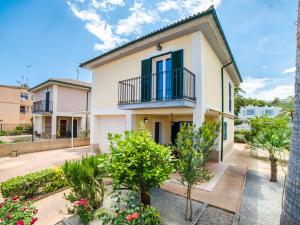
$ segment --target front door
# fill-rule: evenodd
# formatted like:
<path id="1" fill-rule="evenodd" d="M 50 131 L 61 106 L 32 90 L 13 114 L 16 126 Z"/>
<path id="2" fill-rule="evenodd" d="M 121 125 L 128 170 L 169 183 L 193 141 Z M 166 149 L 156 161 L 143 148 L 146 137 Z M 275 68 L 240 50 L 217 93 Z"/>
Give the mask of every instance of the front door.
<path id="1" fill-rule="evenodd" d="M 77 120 L 75 120 L 77 119 L 73 120 L 73 137 L 76 138 L 77 136 Z"/>
<path id="2" fill-rule="evenodd" d="M 160 129 L 161 123 L 159 122 L 155 122 L 155 141 L 156 143 L 160 143 L 161 139 L 160 141 Z"/>
<path id="3" fill-rule="evenodd" d="M 66 137 L 67 135 L 67 120 L 60 120 L 60 136 L 62 137 Z"/>
<path id="4" fill-rule="evenodd" d="M 48 112 L 49 112 L 50 108 L 50 92 L 48 91 L 46 91 L 45 107 L 45 111 Z"/>
<path id="5" fill-rule="evenodd" d="M 171 142 L 174 146 L 176 144 L 177 134 L 179 132 L 180 128 L 180 122 L 174 122 L 171 126 Z"/>

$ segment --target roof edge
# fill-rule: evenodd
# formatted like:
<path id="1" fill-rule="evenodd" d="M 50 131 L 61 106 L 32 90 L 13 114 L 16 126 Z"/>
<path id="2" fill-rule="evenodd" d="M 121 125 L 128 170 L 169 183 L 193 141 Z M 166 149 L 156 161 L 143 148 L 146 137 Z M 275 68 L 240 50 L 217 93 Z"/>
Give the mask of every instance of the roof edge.
<path id="1" fill-rule="evenodd" d="M 49 79 L 29 89 L 28 91 L 32 91 L 39 88 L 48 83 L 52 82 L 65 85 L 73 86 L 77 87 L 84 88 L 91 90 L 91 87 L 89 86 L 82 85 L 78 84 L 75 84 L 71 83 L 58 80 L 54 79 Z"/>

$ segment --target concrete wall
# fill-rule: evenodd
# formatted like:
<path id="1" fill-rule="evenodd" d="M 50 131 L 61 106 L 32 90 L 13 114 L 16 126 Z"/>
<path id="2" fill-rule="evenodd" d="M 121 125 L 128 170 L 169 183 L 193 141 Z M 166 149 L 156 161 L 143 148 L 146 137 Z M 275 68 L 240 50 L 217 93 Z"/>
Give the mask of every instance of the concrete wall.
<path id="1" fill-rule="evenodd" d="M 71 148 L 71 140 L 69 139 L 62 139 L 60 140 L 55 140 L 32 142 L 17 143 L 7 144 L 0 144 L 0 157 L 5 157 L 10 156 L 11 152 L 13 151 L 17 151 L 20 153 L 18 154 L 23 154 L 37 152 L 51 150 L 67 148 Z M 76 138 L 78 139 L 74 139 L 74 147 L 87 146 L 90 144 L 90 140 L 87 138 Z"/>

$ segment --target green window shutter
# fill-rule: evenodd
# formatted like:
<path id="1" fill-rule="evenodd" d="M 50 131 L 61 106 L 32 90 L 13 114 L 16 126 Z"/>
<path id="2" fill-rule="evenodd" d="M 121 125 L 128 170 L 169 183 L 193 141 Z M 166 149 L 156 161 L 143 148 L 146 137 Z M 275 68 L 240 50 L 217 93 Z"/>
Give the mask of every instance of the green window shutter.
<path id="1" fill-rule="evenodd" d="M 171 53 L 172 69 L 172 85 L 171 83 L 172 89 L 172 98 L 174 99 L 178 99 L 183 98 L 183 49 L 179 50 L 178 50 Z"/>
<path id="2" fill-rule="evenodd" d="M 152 68 L 151 57 L 150 59 L 142 60 L 141 65 L 141 101 L 144 102 L 149 101 L 151 100 L 152 78 Z"/>
<path id="3" fill-rule="evenodd" d="M 227 122 L 224 122 L 223 129 L 223 140 L 227 140 L 227 133 L 228 131 Z"/>
<path id="4" fill-rule="evenodd" d="M 231 113 L 232 109 L 232 90 L 231 83 L 229 83 L 229 110 Z"/>

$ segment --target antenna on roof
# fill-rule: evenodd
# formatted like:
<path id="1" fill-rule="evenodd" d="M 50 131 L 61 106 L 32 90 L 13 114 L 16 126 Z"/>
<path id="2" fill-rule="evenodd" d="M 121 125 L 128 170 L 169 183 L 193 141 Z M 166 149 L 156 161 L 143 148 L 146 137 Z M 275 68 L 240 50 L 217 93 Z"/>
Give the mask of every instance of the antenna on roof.
<path id="1" fill-rule="evenodd" d="M 79 68 L 77 68 L 76 71 L 77 74 L 76 79 L 77 81 L 79 78 Z"/>

